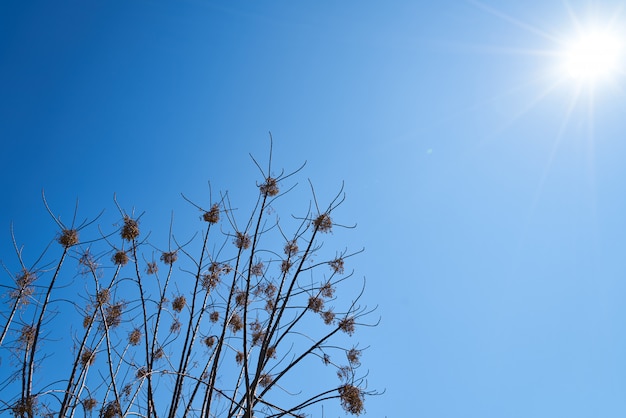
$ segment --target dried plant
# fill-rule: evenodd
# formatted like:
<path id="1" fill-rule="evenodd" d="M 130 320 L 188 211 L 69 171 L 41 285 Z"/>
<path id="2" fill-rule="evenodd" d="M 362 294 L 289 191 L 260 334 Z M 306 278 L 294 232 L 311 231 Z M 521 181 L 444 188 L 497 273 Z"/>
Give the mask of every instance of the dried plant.
<path id="1" fill-rule="evenodd" d="M 0 411 L 21 418 L 51 415 L 65 418 L 93 414 L 103 418 L 128 416 L 163 417 L 299 417 L 319 415 L 319 408 L 332 400 L 351 415 L 363 414 L 365 397 L 376 393 L 365 390 L 367 373 L 359 373 L 363 351 L 349 341 L 362 324 L 374 325 L 363 319 L 372 312 L 359 304 L 360 293 L 353 298 L 342 293 L 352 276 L 343 276 L 346 252 L 338 253 L 321 241 L 324 234 L 339 226 L 331 221 L 343 199 L 342 190 L 322 209 L 313 191 L 301 214 L 280 206 L 289 192 L 280 191 L 286 179 L 299 172 L 272 174 L 271 159 L 265 169 L 254 160 L 262 175 L 248 213 L 231 206 L 229 194 L 222 193 L 219 201 L 198 205 L 186 198 L 202 216 L 193 215 L 201 232 L 190 231 L 188 240 L 177 239 L 185 234 L 164 233 L 164 242 L 157 243 L 158 229 L 141 236 L 138 217 L 130 216 L 116 203 L 120 217 L 111 221 L 112 231 L 100 226 L 91 235 L 82 231 L 93 223 L 64 225 L 43 200 L 57 227 L 56 246 L 35 260 L 56 260 L 50 265 L 38 261 L 28 268 L 18 248 L 16 265 L 5 270 L 20 272 L 9 276 L 6 308 L 0 308 L 3 325 L 0 348 L 16 360 L 2 367 L 12 376 L 2 388 Z M 297 372 L 309 357 L 325 364 L 315 377 L 298 386 Z M 155 248 L 176 248 L 160 253 L 161 272 L 155 258 Z M 66 350 L 72 359 L 62 364 L 68 356 L 57 355 L 60 350 Z M 81 242 L 78 233 L 97 238 Z M 68 304 L 67 291 L 79 295 Z M 272 217 L 271 213 L 287 211 L 288 216 Z M 345 366 L 330 360 L 344 359 Z M 342 380 L 337 385 L 335 374 Z"/>

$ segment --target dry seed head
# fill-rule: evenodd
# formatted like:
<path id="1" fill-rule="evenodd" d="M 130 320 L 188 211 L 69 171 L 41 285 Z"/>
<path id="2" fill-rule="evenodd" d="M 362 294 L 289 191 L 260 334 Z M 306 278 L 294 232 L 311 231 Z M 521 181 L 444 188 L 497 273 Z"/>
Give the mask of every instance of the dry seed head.
<path id="1" fill-rule="evenodd" d="M 260 375 L 259 380 L 258 382 L 260 386 L 264 388 L 268 386 L 272 383 L 273 379 L 272 376 L 266 373 L 264 373 Z"/>
<path id="2" fill-rule="evenodd" d="M 262 194 L 262 195 L 271 197 L 275 196 L 279 193 L 279 189 L 277 185 L 277 181 L 276 179 L 271 177 L 267 177 L 266 182 L 262 184 L 259 187 Z"/>
<path id="3" fill-rule="evenodd" d="M 214 345 L 215 341 L 215 337 L 213 336 L 207 336 L 204 340 L 204 344 L 209 348 L 210 348 Z"/>
<path id="4" fill-rule="evenodd" d="M 262 262 L 258 262 L 251 267 L 250 271 L 251 275 L 256 276 L 262 276 L 263 274 L 264 265 Z"/>
<path id="5" fill-rule="evenodd" d="M 326 365 L 330 364 L 331 360 L 330 361 L 330 356 L 326 353 L 324 353 L 322 360 L 325 365 Z"/>
<path id="6" fill-rule="evenodd" d="M 353 317 L 346 317 L 342 319 L 341 319 L 339 323 L 339 328 L 344 332 L 351 336 L 354 333 L 355 329 L 355 321 Z"/>
<path id="7" fill-rule="evenodd" d="M 152 261 L 153 262 L 148 262 L 146 268 L 146 273 L 149 275 L 156 274 L 158 271 L 158 266 L 156 262 Z"/>
<path id="8" fill-rule="evenodd" d="M 136 377 L 139 379 L 142 379 L 146 377 L 148 373 L 147 369 L 144 367 L 142 367 L 138 369 L 136 373 Z"/>
<path id="9" fill-rule="evenodd" d="M 175 319 L 172 323 L 170 327 L 170 332 L 174 333 L 178 333 L 180 330 L 182 325 L 180 321 L 177 319 Z"/>
<path id="10" fill-rule="evenodd" d="M 287 256 L 290 257 L 294 255 L 298 252 L 298 248 L 297 241 L 294 239 L 289 241 L 285 244 L 284 251 Z"/>
<path id="11" fill-rule="evenodd" d="M 344 273 L 344 259 L 340 257 L 337 258 L 329 262 L 329 264 L 331 268 L 335 273 L 342 274 Z"/>
<path id="12" fill-rule="evenodd" d="M 161 261 L 168 265 L 172 265 L 173 263 L 177 261 L 178 255 L 177 256 L 177 251 L 172 251 L 170 252 L 163 252 L 160 258 Z"/>
<path id="13" fill-rule="evenodd" d="M 219 319 L 220 315 L 218 311 L 214 311 L 210 313 L 209 318 L 211 322 L 216 323 Z"/>
<path id="14" fill-rule="evenodd" d="M 9 293 L 9 298 L 16 300 L 19 298 L 22 305 L 27 305 L 29 301 L 28 297 L 34 293 L 34 289 L 31 285 L 36 279 L 36 275 L 24 269 L 20 274 L 17 275 L 16 284 L 17 288 L 13 290 Z"/>
<path id="15" fill-rule="evenodd" d="M 141 340 L 142 334 L 139 328 L 134 328 L 129 334 L 129 343 L 133 346 L 138 346 Z"/>
<path id="16" fill-rule="evenodd" d="M 81 403 L 83 407 L 86 411 L 92 411 L 95 407 L 97 404 L 97 400 L 93 398 L 86 398 L 81 401 Z"/>
<path id="17" fill-rule="evenodd" d="M 312 296 L 310 296 L 308 302 L 308 308 L 312 310 L 313 312 L 318 313 L 323 309 L 324 305 L 324 303 L 322 299 L 318 297 Z"/>
<path id="18" fill-rule="evenodd" d="M 323 320 L 326 325 L 329 325 L 333 323 L 335 318 L 335 314 L 332 310 L 328 310 L 321 313 L 321 315 Z"/>
<path id="19" fill-rule="evenodd" d="M 79 243 L 78 235 L 78 231 L 75 229 L 64 229 L 61 233 L 57 239 L 58 241 L 63 247 L 68 248 L 75 245 Z"/>
<path id="20" fill-rule="evenodd" d="M 83 319 L 83 327 L 86 328 L 87 328 L 92 324 L 93 320 L 92 316 L 88 315 L 84 315 L 86 316 Z"/>
<path id="21" fill-rule="evenodd" d="M 121 392 L 125 397 L 129 397 L 131 393 L 132 389 L 132 385 L 129 383 L 123 387 Z"/>
<path id="22" fill-rule="evenodd" d="M 162 348 L 160 347 L 155 351 L 154 355 L 154 359 L 157 360 L 158 360 L 164 357 L 164 352 Z"/>
<path id="23" fill-rule="evenodd" d="M 203 216 L 203 220 L 211 224 L 216 224 L 219 220 L 220 214 L 219 205 L 217 204 L 213 204 L 210 210 L 204 213 Z"/>
<path id="24" fill-rule="evenodd" d="M 284 274 L 288 273 L 291 267 L 292 267 L 292 263 L 288 260 L 282 260 L 281 265 L 281 272 Z"/>
<path id="25" fill-rule="evenodd" d="M 136 239 L 139 235 L 139 231 L 138 222 L 130 217 L 126 215 L 124 218 L 124 224 L 121 230 L 121 236 L 124 240 L 128 241 L 132 241 Z"/>
<path id="26" fill-rule="evenodd" d="M 349 350 L 348 350 L 346 354 L 348 360 L 351 366 L 356 367 L 360 366 L 361 362 L 360 361 L 360 357 L 362 353 L 361 350 L 355 349 L 357 348 L 353 348 Z"/>
<path id="27" fill-rule="evenodd" d="M 266 355 L 267 358 L 271 358 L 275 359 L 276 357 L 276 347 L 274 346 L 272 346 L 267 348 Z"/>
<path id="28" fill-rule="evenodd" d="M 95 356 L 96 358 L 95 352 L 88 348 L 87 348 L 81 353 L 80 362 L 84 369 L 85 367 L 93 365 L 95 361 Z"/>
<path id="29" fill-rule="evenodd" d="M 238 365 L 242 365 L 243 363 L 244 356 L 243 352 L 238 351 L 236 354 L 235 359 Z"/>
<path id="30" fill-rule="evenodd" d="M 11 407 L 12 414 L 16 417 L 31 417 L 36 415 L 37 411 L 37 404 L 38 402 L 36 396 L 31 396 L 26 398 L 22 398 L 15 402 Z"/>
<path id="31" fill-rule="evenodd" d="M 238 306 L 242 306 L 247 305 L 249 301 L 248 302 L 247 296 L 245 291 L 237 291 L 235 297 L 235 301 Z"/>
<path id="32" fill-rule="evenodd" d="M 361 414 L 364 410 L 363 399 L 363 395 L 359 388 L 350 384 L 345 384 L 339 388 L 339 392 L 341 405 L 344 410 L 349 413 L 357 416 Z"/>
<path id="33" fill-rule="evenodd" d="M 237 248 L 241 249 L 245 249 L 249 248 L 251 244 L 251 240 L 248 234 L 240 232 L 237 232 L 236 235 L 234 242 Z"/>
<path id="34" fill-rule="evenodd" d="M 18 338 L 18 342 L 20 347 L 25 348 L 29 347 L 33 344 L 35 336 L 36 330 L 34 326 L 30 325 L 24 325 L 21 329 Z"/>
<path id="35" fill-rule="evenodd" d="M 119 250 L 121 251 L 118 251 L 113 255 L 112 260 L 115 265 L 123 266 L 127 264 L 129 260 L 129 257 L 125 251 Z"/>
<path id="36" fill-rule="evenodd" d="M 266 302 L 266 304 L 264 308 L 268 313 L 270 313 L 274 310 L 275 306 L 275 303 L 273 299 L 267 299 Z"/>
<path id="37" fill-rule="evenodd" d="M 330 281 L 326 281 L 322 286 L 320 290 L 320 294 L 325 298 L 332 298 L 334 295 L 335 290 L 332 285 Z"/>
<path id="38" fill-rule="evenodd" d="M 233 313 L 229 322 L 229 328 L 230 326 L 232 333 L 236 333 L 242 329 L 243 328 L 243 324 L 241 318 L 238 313 Z"/>
<path id="39" fill-rule="evenodd" d="M 177 297 L 172 301 L 172 306 L 173 310 L 180 313 L 185 306 L 186 304 L 186 299 L 184 295 L 181 295 Z"/>
<path id="40" fill-rule="evenodd" d="M 121 408 L 118 402 L 116 401 L 112 401 L 108 403 L 100 410 L 100 416 L 103 418 L 115 418 L 122 417 L 122 413 Z"/>
<path id="41" fill-rule="evenodd" d="M 109 289 L 104 289 L 100 290 L 96 295 L 96 302 L 98 306 L 103 305 L 109 302 L 110 298 L 110 293 Z"/>
<path id="42" fill-rule="evenodd" d="M 314 225 L 317 230 L 324 233 L 329 232 L 331 231 L 332 227 L 332 221 L 330 217 L 327 213 L 323 213 L 318 216 L 314 221 Z"/>
<path id="43" fill-rule="evenodd" d="M 119 302 L 117 303 L 106 307 L 105 312 L 105 319 L 106 325 L 110 328 L 115 328 L 121 324 L 122 314 L 124 306 L 124 302 Z"/>

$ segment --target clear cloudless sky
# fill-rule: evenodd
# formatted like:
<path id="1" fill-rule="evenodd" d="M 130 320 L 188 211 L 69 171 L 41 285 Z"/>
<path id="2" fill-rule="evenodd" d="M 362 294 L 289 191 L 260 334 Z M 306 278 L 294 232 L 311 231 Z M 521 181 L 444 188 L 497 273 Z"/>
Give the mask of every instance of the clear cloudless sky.
<path id="1" fill-rule="evenodd" d="M 54 210 L 69 220 L 78 197 L 80 216 L 93 217 L 104 207 L 114 216 L 113 193 L 123 206 L 145 211 L 154 233 L 166 234 L 171 212 L 189 211 L 179 192 L 201 198 L 209 180 L 216 189 L 231 191 L 233 202 L 247 198 L 259 176 L 248 152 L 264 160 L 272 131 L 275 165 L 292 169 L 307 161 L 300 184 L 310 177 L 321 199 L 330 199 L 344 180 L 347 199 L 336 221 L 359 224 L 339 245 L 367 251 L 349 260 L 356 276 L 368 279 L 364 302 L 379 309 L 380 326 L 361 330 L 353 338 L 370 347 L 363 355 L 370 388 L 387 391 L 366 401 L 367 416 L 449 418 L 614 418 L 626 416 L 626 92 L 623 70 L 590 91 L 556 71 L 564 44 L 579 24 L 592 20 L 619 28 L 626 19 L 622 1 L 563 0 L 313 1 L 112 0 L 104 1 L 0 1 L 0 259 L 15 263 L 9 231 L 11 221 L 28 257 L 40 252 L 54 227 L 40 200 L 42 188 Z"/>

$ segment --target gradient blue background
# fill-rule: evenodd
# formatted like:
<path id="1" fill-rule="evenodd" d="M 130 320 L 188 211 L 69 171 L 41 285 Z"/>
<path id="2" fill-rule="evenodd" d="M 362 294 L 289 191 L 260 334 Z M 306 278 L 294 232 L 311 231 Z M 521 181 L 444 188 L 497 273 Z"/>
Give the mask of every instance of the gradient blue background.
<path id="1" fill-rule="evenodd" d="M 123 206 L 147 212 L 143 221 L 157 236 L 167 234 L 171 212 L 190 212 L 179 192 L 198 198 L 205 194 L 208 179 L 216 190 L 230 190 L 235 203 L 253 193 L 258 172 L 247 153 L 263 159 L 268 149 L 268 130 L 274 135 L 274 165 L 292 169 L 308 160 L 300 182 L 305 196 L 309 177 L 323 200 L 331 197 L 345 180 L 347 198 L 338 221 L 359 224 L 339 245 L 367 249 L 365 254 L 350 260 L 357 276 L 367 278 L 366 302 L 383 318 L 379 327 L 358 332 L 354 340 L 372 347 L 363 354 L 371 389 L 386 389 L 385 395 L 369 399 L 365 406 L 370 417 L 496 418 L 621 417 L 626 415 L 626 140 L 624 73 L 597 86 L 593 95 L 555 72 L 563 41 L 575 28 L 575 18 L 624 21 L 620 1 L 377 1 L 173 1 L 121 0 L 98 1 L 0 1 L 0 207 L 0 258 L 11 267 L 15 262 L 8 229 L 11 221 L 29 259 L 34 260 L 55 230 L 39 198 L 43 188 L 54 210 L 69 222 L 77 197 L 80 201 L 79 217 L 93 217 L 104 207 L 114 216 L 113 193 Z M 342 415 L 338 410 L 326 409 L 326 416 Z"/>

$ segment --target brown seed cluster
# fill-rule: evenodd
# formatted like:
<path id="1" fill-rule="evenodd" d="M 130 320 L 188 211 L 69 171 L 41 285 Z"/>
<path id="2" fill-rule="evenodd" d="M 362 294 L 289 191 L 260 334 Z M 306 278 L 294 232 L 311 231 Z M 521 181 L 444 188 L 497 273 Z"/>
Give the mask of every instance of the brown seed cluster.
<path id="1" fill-rule="evenodd" d="M 132 346 L 138 346 L 141 340 L 142 334 L 139 328 L 134 328 L 129 334 L 128 338 L 129 342 Z"/>
<path id="2" fill-rule="evenodd" d="M 233 313 L 229 322 L 229 326 L 231 330 L 233 333 L 237 333 L 239 331 L 243 328 L 243 323 L 239 314 L 237 313 Z"/>
<path id="3" fill-rule="evenodd" d="M 116 401 L 112 401 L 108 403 L 100 410 L 100 416 L 103 418 L 121 418 L 122 416 L 122 411 L 120 406 L 118 402 Z"/>
<path id="4" fill-rule="evenodd" d="M 136 376 L 138 379 L 142 379 L 146 377 L 148 373 L 147 369 L 145 367 L 141 367 L 137 370 L 136 375 Z"/>
<path id="5" fill-rule="evenodd" d="M 28 304 L 29 300 L 28 297 L 34 293 L 34 289 L 31 285 L 37 278 L 35 274 L 28 271 L 24 269 L 21 273 L 17 275 L 16 280 L 16 286 L 17 288 L 10 292 L 9 296 L 13 299 L 21 298 L 21 303 L 25 305 Z"/>
<path id="6" fill-rule="evenodd" d="M 29 396 L 31 397 L 22 398 L 15 402 L 11 407 L 12 412 L 15 417 L 32 417 L 36 415 L 39 408 L 37 408 L 38 402 L 37 398 L 34 396 Z"/>
<path id="7" fill-rule="evenodd" d="M 362 353 L 361 350 L 355 349 L 357 348 L 353 348 L 349 350 L 348 350 L 346 354 L 348 360 L 351 366 L 356 367 L 360 366 L 361 362 L 360 361 L 360 357 Z"/>
<path id="8" fill-rule="evenodd" d="M 119 266 L 123 266 L 127 264 L 129 260 L 129 256 L 128 255 L 125 251 L 119 250 L 113 255 L 112 260 L 114 264 Z"/>
<path id="9" fill-rule="evenodd" d="M 172 323 L 170 327 L 170 332 L 175 333 L 181 332 L 180 331 L 182 325 L 181 322 L 177 319 L 175 319 Z"/>
<path id="10" fill-rule="evenodd" d="M 252 345 L 255 346 L 260 346 L 263 341 L 265 337 L 265 333 L 263 329 L 262 325 L 257 319 L 250 324 L 250 328 L 252 333 Z"/>
<path id="11" fill-rule="evenodd" d="M 240 232 L 236 232 L 236 237 L 234 241 L 236 247 L 240 249 L 245 249 L 249 248 L 251 244 L 251 240 L 248 234 Z"/>
<path id="12" fill-rule="evenodd" d="M 273 381 L 273 380 L 272 376 L 266 373 L 264 373 L 260 375 L 258 383 L 260 384 L 258 385 L 264 388 L 270 385 Z"/>
<path id="13" fill-rule="evenodd" d="M 123 239 L 127 241 L 132 241 L 136 239 L 139 235 L 140 231 L 139 232 L 138 222 L 130 217 L 126 215 L 124 218 L 124 224 L 121 230 L 120 234 Z"/>
<path id="14" fill-rule="evenodd" d="M 33 344 L 35 336 L 36 330 L 34 326 L 30 325 L 24 325 L 21 329 L 18 338 L 18 342 L 20 347 L 24 348 L 29 347 Z"/>
<path id="15" fill-rule="evenodd" d="M 216 338 L 213 336 L 207 336 L 204 340 L 204 344 L 209 348 L 210 348 L 214 345 Z"/>
<path id="16" fill-rule="evenodd" d="M 339 388 L 339 392 L 341 405 L 345 411 L 349 413 L 357 416 L 361 414 L 364 410 L 363 399 L 363 395 L 359 388 L 353 385 L 349 384 L 345 384 Z"/>
<path id="17" fill-rule="evenodd" d="M 243 306 L 248 304 L 248 299 L 245 291 L 240 290 L 236 292 L 235 297 L 235 303 L 239 306 Z"/>
<path id="18" fill-rule="evenodd" d="M 219 221 L 220 213 L 219 205 L 217 204 L 213 204 L 215 205 L 212 205 L 211 209 L 203 214 L 203 220 L 208 223 L 213 224 L 217 223 Z"/>
<path id="19" fill-rule="evenodd" d="M 330 232 L 332 228 L 332 221 L 330 217 L 327 213 L 323 213 L 318 216 L 313 222 L 316 229 L 320 232 L 327 233 L 325 232 Z"/>
<path id="20" fill-rule="evenodd" d="M 125 305 L 122 301 L 117 303 L 106 307 L 105 312 L 105 323 L 108 328 L 115 328 L 121 324 L 122 314 Z"/>
<path id="21" fill-rule="evenodd" d="M 220 316 L 219 311 L 214 311 L 210 313 L 209 318 L 211 322 L 216 323 L 219 319 Z"/>
<path id="22" fill-rule="evenodd" d="M 84 369 L 85 367 L 93 365 L 95 361 L 96 356 L 94 351 L 88 348 L 87 348 L 81 353 L 80 362 Z"/>
<path id="23" fill-rule="evenodd" d="M 284 251 L 287 256 L 290 257 L 294 255 L 298 252 L 299 247 L 298 249 L 297 241 L 294 239 L 289 241 L 285 244 Z"/>
<path id="24" fill-rule="evenodd" d="M 177 312 L 181 312 L 184 307 L 185 307 L 186 303 L 186 297 L 183 295 L 181 295 L 177 297 L 172 301 L 172 309 Z"/>
<path id="25" fill-rule="evenodd" d="M 308 302 L 308 309 L 311 309 L 313 312 L 318 313 L 323 309 L 324 305 L 324 301 L 320 298 L 315 296 L 310 296 Z"/>
<path id="26" fill-rule="evenodd" d="M 162 348 L 160 347 L 155 351 L 154 355 L 154 359 L 157 360 L 158 360 L 164 357 L 165 354 Z"/>
<path id="27" fill-rule="evenodd" d="M 342 274 L 344 273 L 344 259 L 340 257 L 337 258 L 329 262 L 329 264 L 331 268 L 335 273 Z"/>
<path id="28" fill-rule="evenodd" d="M 252 266 L 250 270 L 250 274 L 254 276 L 262 276 L 263 274 L 264 266 L 263 262 L 259 262 L 252 265 Z"/>
<path id="29" fill-rule="evenodd" d="M 344 332 L 351 336 L 355 331 L 355 321 L 353 317 L 345 317 L 339 321 L 339 328 Z"/>
<path id="30" fill-rule="evenodd" d="M 284 274 L 288 273 L 291 268 L 293 264 L 288 260 L 282 260 L 281 267 L 281 272 Z"/>
<path id="31" fill-rule="evenodd" d="M 92 411 L 98 403 L 96 399 L 89 397 L 90 398 L 86 398 L 81 401 L 83 408 L 87 411 Z"/>
<path id="32" fill-rule="evenodd" d="M 243 363 L 244 357 L 244 353 L 239 351 L 236 354 L 235 359 L 238 365 L 242 365 Z"/>
<path id="33" fill-rule="evenodd" d="M 279 189 L 277 185 L 277 179 L 271 177 L 267 177 L 265 182 L 259 186 L 261 194 L 264 196 L 268 196 L 272 197 L 278 195 L 279 191 Z"/>
<path id="34" fill-rule="evenodd" d="M 331 311 L 333 310 L 328 310 L 321 313 L 321 316 L 323 320 L 326 325 L 329 325 L 333 323 L 335 318 L 335 313 Z"/>
<path id="35" fill-rule="evenodd" d="M 146 272 L 148 275 L 152 275 L 157 273 L 158 271 L 158 266 L 156 262 L 152 261 L 153 262 L 148 262 L 146 268 Z"/>
<path id="36" fill-rule="evenodd" d="M 335 290 L 330 281 L 326 281 L 322 286 L 320 290 L 320 294 L 325 298 L 332 298 L 334 295 Z"/>
<path id="37" fill-rule="evenodd" d="M 109 302 L 110 298 L 110 293 L 109 289 L 104 289 L 100 290 L 96 295 L 96 304 L 99 306 L 103 305 Z"/>
<path id="38" fill-rule="evenodd" d="M 63 229 L 57 240 L 63 247 L 68 248 L 75 245 L 79 243 L 78 232 L 76 229 Z"/>
<path id="39" fill-rule="evenodd" d="M 168 265 L 172 265 L 173 263 L 177 261 L 178 255 L 177 256 L 177 251 L 173 251 L 169 252 L 163 252 L 160 258 L 160 260 L 164 263 Z"/>

